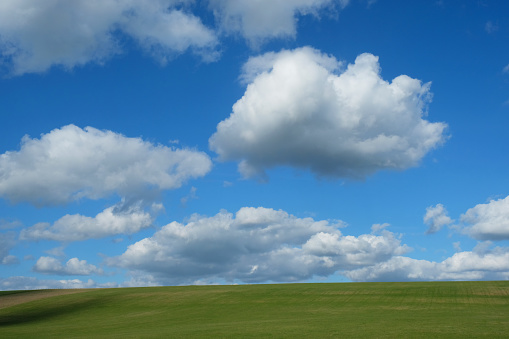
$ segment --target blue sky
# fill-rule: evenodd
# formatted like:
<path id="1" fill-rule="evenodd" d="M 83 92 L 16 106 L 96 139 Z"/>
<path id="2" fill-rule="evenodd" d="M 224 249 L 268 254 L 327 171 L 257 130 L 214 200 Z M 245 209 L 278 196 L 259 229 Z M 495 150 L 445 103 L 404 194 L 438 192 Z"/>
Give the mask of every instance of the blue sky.
<path id="1" fill-rule="evenodd" d="M 0 7 L 0 290 L 46 288 L 104 287 L 229 283 L 450 280 L 509 280 L 509 159 L 507 155 L 509 110 L 509 3 L 491 0 L 454 1 L 270 0 L 46 1 L 1 1 Z"/>

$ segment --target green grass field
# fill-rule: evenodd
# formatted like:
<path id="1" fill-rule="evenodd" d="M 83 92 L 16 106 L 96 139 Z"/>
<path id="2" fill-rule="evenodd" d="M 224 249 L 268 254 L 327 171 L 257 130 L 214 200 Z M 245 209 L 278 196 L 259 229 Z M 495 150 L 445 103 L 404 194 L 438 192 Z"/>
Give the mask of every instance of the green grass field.
<path id="1" fill-rule="evenodd" d="M 21 338 L 63 337 L 67 338 L 128 337 L 185 337 L 258 338 L 262 337 L 287 338 L 342 338 L 358 337 L 381 338 L 421 338 L 509 337 L 509 282 L 453 282 L 298 284 L 166 287 L 128 288 L 67 291 L 30 291 L 0 292 L 0 338 Z"/>

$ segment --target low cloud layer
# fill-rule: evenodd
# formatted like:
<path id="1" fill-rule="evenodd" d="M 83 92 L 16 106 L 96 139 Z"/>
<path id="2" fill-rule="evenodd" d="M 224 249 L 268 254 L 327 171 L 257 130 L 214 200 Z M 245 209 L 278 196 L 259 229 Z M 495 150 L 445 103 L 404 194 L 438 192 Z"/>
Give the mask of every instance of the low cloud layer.
<path id="1" fill-rule="evenodd" d="M 460 221 L 464 224 L 463 232 L 476 239 L 481 240 L 509 240 L 509 196 L 505 198 L 497 200 L 492 200 L 486 204 L 479 204 L 468 210 L 460 217 Z"/>
<path id="2" fill-rule="evenodd" d="M 107 208 L 95 217 L 89 217 L 78 214 L 72 215 L 66 215 L 56 221 L 52 224 L 46 223 L 39 223 L 20 232 L 20 239 L 37 241 L 40 240 L 52 240 L 64 242 L 81 241 L 89 239 L 96 239 L 114 235 L 125 234 L 133 234 L 152 225 L 153 220 L 153 216 L 151 212 L 155 213 L 163 207 L 159 204 L 154 204 L 151 211 L 146 211 L 140 202 L 129 204 L 123 202 L 114 206 Z"/>
<path id="3" fill-rule="evenodd" d="M 27 136 L 23 138 L 20 150 L 0 154 L 0 196 L 15 202 L 27 201 L 37 206 L 63 204 L 83 198 L 98 199 L 114 194 L 134 199 L 143 197 L 153 190 L 157 191 L 177 188 L 190 178 L 202 177 L 210 171 L 212 164 L 210 158 L 204 153 L 188 149 L 176 149 L 143 141 L 139 138 L 129 138 L 111 131 L 103 131 L 90 127 L 82 129 L 73 125 L 68 125 L 44 135 L 39 139 L 32 139 Z"/>
<path id="4" fill-rule="evenodd" d="M 65 275 L 81 275 L 102 274 L 103 272 L 102 270 L 91 264 L 88 264 L 86 260 L 80 260 L 77 258 L 72 258 L 66 262 L 64 266 L 58 259 L 51 257 L 40 257 L 37 261 L 33 268 L 35 272 L 46 274 Z"/>
<path id="5" fill-rule="evenodd" d="M 430 85 L 402 74 L 389 82 L 381 78 L 378 57 L 370 54 L 359 55 L 354 63 L 343 69 L 341 62 L 312 48 L 306 47 L 290 51 L 285 50 L 278 53 L 269 53 L 251 59 L 245 64 L 242 78 L 248 83 L 244 96 L 234 104 L 231 116 L 219 123 L 216 132 L 209 140 L 210 147 L 223 161 L 232 160 L 240 161 L 239 169 L 245 177 L 264 176 L 266 169 L 278 166 L 289 166 L 308 169 L 319 176 L 334 177 L 362 178 L 379 170 L 390 169 L 402 170 L 417 165 L 426 154 L 444 141 L 445 123 L 433 123 L 426 120 L 427 106 L 431 99 Z"/>
<path id="6" fill-rule="evenodd" d="M 160 0 L 150 1 L 118 0 L 76 0 L 72 1 L 60 0 L 45 1 L 31 0 L 0 1 L 0 65 L 9 68 L 11 73 L 17 75 L 33 72 L 42 72 L 53 66 L 60 66 L 69 69 L 92 62 L 101 63 L 123 50 L 122 41 L 125 37 L 131 38 L 149 53 L 154 55 L 162 62 L 176 54 L 190 50 L 202 55 L 207 61 L 217 57 L 216 47 L 218 43 L 216 35 L 212 29 L 205 27 L 199 18 L 177 5 L 185 5 L 193 1 Z"/>
<path id="7" fill-rule="evenodd" d="M 449 280 L 505 280 L 509 279 L 509 249 L 498 247 L 492 250 L 479 252 L 475 251 L 459 252 L 441 262 L 435 262 L 424 260 L 419 260 L 401 256 L 397 256 L 385 262 L 351 271 L 345 273 L 346 276 L 354 281 L 426 281 Z"/>
<path id="8" fill-rule="evenodd" d="M 132 245 L 121 255 L 107 260 L 108 264 L 147 274 L 161 284 L 189 284 L 201 281 L 256 282 L 265 282 L 300 281 L 317 276 L 328 276 L 341 269 L 351 269 L 361 266 L 374 264 L 404 253 L 409 250 L 393 233 L 382 229 L 379 234 L 366 234 L 358 237 L 343 236 L 338 229 L 343 224 L 332 224 L 326 221 L 316 221 L 311 218 L 298 218 L 280 210 L 246 207 L 239 210 L 235 216 L 224 211 L 212 217 L 194 216 L 186 225 L 174 222 L 165 226 L 151 237 L 143 239 Z"/>
<path id="9" fill-rule="evenodd" d="M 117 284 L 98 284 L 91 279 L 84 281 L 79 279 L 59 280 L 41 280 L 33 277 L 17 276 L 6 278 L 0 278 L 0 290 L 30 290 L 53 289 L 76 289 L 80 288 L 113 287 L 117 287 Z"/>

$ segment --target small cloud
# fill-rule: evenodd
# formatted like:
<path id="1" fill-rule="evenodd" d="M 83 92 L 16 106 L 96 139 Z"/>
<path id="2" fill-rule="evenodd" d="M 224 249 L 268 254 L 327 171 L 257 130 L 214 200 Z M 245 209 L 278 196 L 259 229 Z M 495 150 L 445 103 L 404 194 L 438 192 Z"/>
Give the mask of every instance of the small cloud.
<path id="1" fill-rule="evenodd" d="M 490 241 L 481 241 L 474 247 L 473 252 L 479 254 L 485 254 L 489 252 L 492 245 L 492 242 Z"/>
<path id="2" fill-rule="evenodd" d="M 9 254 L 9 251 L 16 245 L 15 234 L 13 231 L 9 231 L 5 233 L 0 233 L 0 264 L 4 264 L 5 265 L 15 263 L 15 259 L 17 262 L 17 258 Z"/>
<path id="3" fill-rule="evenodd" d="M 505 73 L 509 73 L 509 64 L 507 65 L 503 68 L 503 72 Z"/>
<path id="4" fill-rule="evenodd" d="M 58 257 L 65 257 L 64 248 L 66 247 L 61 246 L 45 251 L 45 253 L 46 253 L 53 256 Z"/>
<path id="5" fill-rule="evenodd" d="M 103 274 L 102 270 L 91 264 L 88 264 L 86 260 L 80 260 L 77 258 L 73 258 L 67 261 L 65 266 L 58 260 L 52 257 L 40 257 L 33 268 L 34 271 L 45 274 L 70 275 L 82 275 L 99 274 Z"/>
<path id="6" fill-rule="evenodd" d="M 493 21 L 488 21 L 485 25 L 485 31 L 489 34 L 496 32 L 499 28 L 498 24 L 491 22 Z"/>
<path id="7" fill-rule="evenodd" d="M 18 228 L 23 226 L 23 224 L 19 221 L 17 220 L 13 221 L 9 221 L 4 219 L 0 219 L 0 230 L 8 230 Z"/>
<path id="8" fill-rule="evenodd" d="M 233 183 L 229 181 L 224 181 L 223 183 L 223 187 L 229 187 L 233 186 Z"/>
<path id="9" fill-rule="evenodd" d="M 7 255 L 9 256 L 4 257 L 1 262 L 2 265 L 11 265 L 19 263 L 19 261 L 17 257 L 13 255 Z"/>
<path id="10" fill-rule="evenodd" d="M 256 48 L 269 39 L 280 38 L 295 38 L 297 34 L 297 25 L 300 16 L 307 15 L 313 15 L 319 18 L 321 13 L 328 13 L 345 8 L 350 1 L 346 0 L 333 1 L 329 0 L 293 1 L 287 0 L 283 1 L 263 0 L 252 1 L 250 0 L 210 0 L 209 5 L 213 12 L 220 29 L 223 33 L 237 35 L 241 35 L 251 46 Z M 368 4 L 374 2 L 374 0 L 368 0 Z"/>
<path id="11" fill-rule="evenodd" d="M 458 242 L 454 242 L 453 245 L 454 248 L 456 252 L 461 252 L 461 248 L 460 244 L 461 245 L 459 241 Z"/>
<path id="12" fill-rule="evenodd" d="M 454 221 L 447 215 L 447 211 L 442 204 L 438 204 L 435 206 L 431 206 L 426 209 L 426 213 L 423 219 L 424 223 L 429 227 L 425 234 L 430 234 L 438 232 L 443 226 L 451 224 Z"/>
<path id="13" fill-rule="evenodd" d="M 81 241 L 89 239 L 97 239 L 109 236 L 123 234 L 133 234 L 143 229 L 151 226 L 155 212 L 151 213 L 145 209 L 144 203 L 140 201 L 130 202 L 123 200 L 121 202 L 113 206 L 107 208 L 94 217 L 90 217 L 79 214 L 70 215 L 68 214 L 59 219 L 52 224 L 46 223 L 39 223 L 20 232 L 20 239 L 25 240 L 39 240 L 44 239 L 64 242 L 77 241 Z M 157 212 L 162 208 L 162 204 L 154 204 L 150 207 Z M 48 253 L 55 256 L 62 256 L 57 253 Z"/>
<path id="14" fill-rule="evenodd" d="M 181 203 L 183 207 L 187 207 L 187 205 L 188 201 L 196 199 L 198 199 L 198 197 L 196 195 L 197 188 L 193 186 L 192 188 L 191 186 L 190 192 L 185 197 L 181 198 Z"/>
<path id="15" fill-rule="evenodd" d="M 388 223 L 384 223 L 382 224 L 373 224 L 371 228 L 372 232 L 375 233 L 379 232 L 386 228 L 387 227 L 391 225 Z"/>

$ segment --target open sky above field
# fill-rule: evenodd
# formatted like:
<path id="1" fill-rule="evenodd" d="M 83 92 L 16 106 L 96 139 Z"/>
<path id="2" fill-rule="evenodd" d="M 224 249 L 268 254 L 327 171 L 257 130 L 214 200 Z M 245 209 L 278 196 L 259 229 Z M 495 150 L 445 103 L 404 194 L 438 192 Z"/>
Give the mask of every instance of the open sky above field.
<path id="1" fill-rule="evenodd" d="M 255 0 L 94 0 L 3 0 L 0 9 L 0 290 L 18 289 L 236 283 L 334 281 L 494 280 L 509 278 L 509 2 L 493 0 Z"/>

